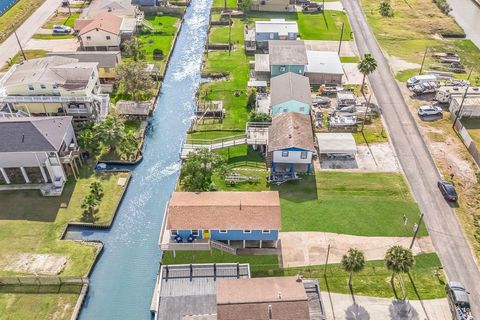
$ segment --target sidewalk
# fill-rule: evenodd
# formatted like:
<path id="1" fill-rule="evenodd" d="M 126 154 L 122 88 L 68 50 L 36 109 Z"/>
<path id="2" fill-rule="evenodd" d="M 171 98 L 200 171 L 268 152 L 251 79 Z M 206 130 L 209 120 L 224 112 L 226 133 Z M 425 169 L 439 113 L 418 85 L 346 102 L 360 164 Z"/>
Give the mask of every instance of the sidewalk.
<path id="1" fill-rule="evenodd" d="M 61 0 L 47 0 L 20 26 L 17 30 L 17 34 L 23 47 L 33 35 L 43 24 L 47 22 L 52 13 L 61 5 Z M 14 34 L 11 34 L 4 42 L 0 44 L 0 67 L 5 65 L 9 58 L 13 57 L 20 49 Z"/>

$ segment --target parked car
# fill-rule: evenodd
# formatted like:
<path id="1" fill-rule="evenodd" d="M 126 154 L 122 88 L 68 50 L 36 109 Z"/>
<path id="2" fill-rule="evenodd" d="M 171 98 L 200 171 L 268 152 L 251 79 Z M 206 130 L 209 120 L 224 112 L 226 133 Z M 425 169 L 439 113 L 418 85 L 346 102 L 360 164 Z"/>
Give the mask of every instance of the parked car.
<path id="1" fill-rule="evenodd" d="M 454 319 L 474 320 L 471 310 L 469 298 L 469 293 L 465 288 L 463 284 L 457 281 L 449 281 L 445 288 L 451 312 Z"/>
<path id="2" fill-rule="evenodd" d="M 53 33 L 61 33 L 66 34 L 70 33 L 72 29 L 68 26 L 62 25 L 54 25 L 53 28 Z"/>
<path id="3" fill-rule="evenodd" d="M 458 197 L 455 189 L 453 185 L 449 182 L 445 180 L 439 180 L 437 184 L 442 194 L 445 199 L 446 200 L 450 202 L 454 202 L 456 201 Z"/>
<path id="4" fill-rule="evenodd" d="M 441 107 L 429 105 L 424 105 L 426 106 L 421 106 L 418 111 L 418 115 L 422 117 L 425 116 L 441 115 L 443 111 Z"/>
<path id="5" fill-rule="evenodd" d="M 323 7 L 321 4 L 314 2 L 307 2 L 303 4 L 302 9 L 303 12 L 319 12 L 323 11 Z"/>

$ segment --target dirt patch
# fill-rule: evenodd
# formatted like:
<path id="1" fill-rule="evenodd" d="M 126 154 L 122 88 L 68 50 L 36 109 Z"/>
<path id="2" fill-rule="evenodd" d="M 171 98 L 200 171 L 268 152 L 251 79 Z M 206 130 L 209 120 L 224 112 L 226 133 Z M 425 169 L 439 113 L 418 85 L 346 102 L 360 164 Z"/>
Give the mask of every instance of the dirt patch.
<path id="1" fill-rule="evenodd" d="M 24 253 L 8 257 L 0 262 L 0 269 L 21 273 L 28 273 L 42 275 L 58 275 L 65 267 L 67 262 L 67 258 L 61 255 L 43 254 L 37 254 Z"/>
<path id="2" fill-rule="evenodd" d="M 421 65 L 416 63 L 412 63 L 404 60 L 398 57 L 392 56 L 388 56 L 388 60 L 391 68 L 395 74 L 403 70 L 412 69 L 418 69 L 422 66 Z"/>

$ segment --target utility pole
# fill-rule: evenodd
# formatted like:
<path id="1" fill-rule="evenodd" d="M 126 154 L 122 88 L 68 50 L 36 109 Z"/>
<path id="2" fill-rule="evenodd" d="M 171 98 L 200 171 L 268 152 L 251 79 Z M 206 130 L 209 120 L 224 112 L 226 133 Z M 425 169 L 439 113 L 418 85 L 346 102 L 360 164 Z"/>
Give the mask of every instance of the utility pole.
<path id="1" fill-rule="evenodd" d="M 23 57 L 26 62 L 27 60 L 27 59 L 24 52 L 21 44 L 16 31 L 14 31 L 15 36 L 21 51 Z"/>
<path id="2" fill-rule="evenodd" d="M 224 10 L 227 10 L 227 0 L 224 0 Z"/>
<path id="3" fill-rule="evenodd" d="M 372 94 L 370 94 L 368 99 L 367 102 L 365 110 L 364 117 L 362 123 L 361 131 L 362 133 L 364 129 L 364 125 L 366 120 L 368 109 L 370 105 L 370 102 Z"/>
<path id="4" fill-rule="evenodd" d="M 421 67 L 419 73 L 419 75 L 421 75 L 423 70 L 424 64 L 428 50 L 428 47 L 426 47 L 424 55 L 422 61 Z"/>
<path id="5" fill-rule="evenodd" d="M 415 228 L 413 237 L 411 243 L 409 247 L 409 249 L 412 249 L 415 240 L 421 225 L 423 219 L 424 213 L 422 212 L 419 219 L 418 224 L 415 224 L 414 228 Z"/>
<path id="6" fill-rule="evenodd" d="M 231 28 L 232 24 L 231 13 L 230 11 L 229 18 L 229 40 L 228 38 L 229 46 L 229 57 L 231 53 Z"/>
<path id="7" fill-rule="evenodd" d="M 455 126 L 457 121 L 460 116 L 462 111 L 463 111 L 464 102 L 466 98 L 468 90 L 470 87 L 471 86 L 467 86 L 465 91 L 462 97 L 462 99 L 459 107 L 456 113 L 454 121 L 452 125 L 452 127 L 455 131 Z"/>
<path id="8" fill-rule="evenodd" d="M 340 52 L 343 39 L 343 36 L 345 23 L 342 23 L 341 33 L 340 35 L 340 39 L 338 51 L 338 55 L 340 56 Z"/>

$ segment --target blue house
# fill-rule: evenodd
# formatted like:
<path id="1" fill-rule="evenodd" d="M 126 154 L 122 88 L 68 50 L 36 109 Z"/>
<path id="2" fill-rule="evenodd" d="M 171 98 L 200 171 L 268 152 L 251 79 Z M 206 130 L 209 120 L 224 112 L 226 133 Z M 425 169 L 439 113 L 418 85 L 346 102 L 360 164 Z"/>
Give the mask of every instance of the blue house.
<path id="1" fill-rule="evenodd" d="M 175 192 L 166 208 L 160 239 L 160 250 L 209 250 L 213 247 L 227 251 L 235 252 L 235 248 L 276 248 L 278 242 L 281 220 L 279 194 L 275 191 L 267 191 L 263 192 L 203 192 L 199 193 L 185 192 Z"/>
<path id="2" fill-rule="evenodd" d="M 305 115 L 309 115 L 312 101 L 309 78 L 290 72 L 275 77 L 271 79 L 271 113 L 273 117 L 281 113 L 290 112 L 297 112 Z"/>
<path id="3" fill-rule="evenodd" d="M 273 40 L 296 40 L 298 36 L 298 26 L 296 21 L 287 21 L 284 19 L 272 19 L 269 21 L 255 21 L 255 35 L 256 47 L 261 49 L 263 48 L 268 49 L 268 41 Z"/>
<path id="4" fill-rule="evenodd" d="M 300 75 L 304 75 L 306 66 L 308 65 L 308 59 L 305 46 L 304 41 L 289 41 L 273 40 L 268 42 L 269 46 L 269 58 L 270 72 L 271 78 L 288 72 L 292 72 Z"/>

